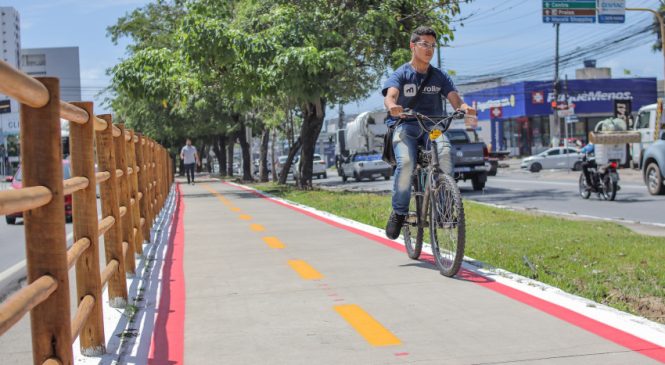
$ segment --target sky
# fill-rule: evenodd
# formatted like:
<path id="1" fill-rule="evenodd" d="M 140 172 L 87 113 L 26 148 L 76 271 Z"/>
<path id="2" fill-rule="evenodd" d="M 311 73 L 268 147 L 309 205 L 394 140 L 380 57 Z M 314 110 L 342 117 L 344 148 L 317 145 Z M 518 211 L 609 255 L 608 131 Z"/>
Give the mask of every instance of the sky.
<path id="1" fill-rule="evenodd" d="M 476 0 L 462 6 L 462 12 L 454 23 L 455 39 L 446 47 L 442 49 L 443 69 L 453 71 L 460 76 L 470 76 L 495 72 L 510 66 L 517 66 L 528 62 L 554 58 L 555 32 L 553 26 L 542 22 L 542 0 Z M 23 48 L 79 46 L 82 94 L 83 100 L 94 100 L 98 106 L 101 100 L 97 95 L 110 81 L 105 71 L 126 56 L 127 39 L 122 39 L 118 45 L 114 45 L 106 33 L 106 28 L 116 23 L 117 19 L 129 12 L 150 2 L 146 0 L 0 0 L 0 6 L 11 6 L 18 10 L 21 20 L 21 42 Z M 611 67 L 613 77 L 654 77 L 663 78 L 664 60 L 662 53 L 654 53 L 651 49 L 652 42 L 656 39 L 655 35 L 651 38 L 642 37 L 635 48 L 616 54 L 597 58 L 597 67 Z M 616 36 L 651 22 L 651 15 L 641 12 L 626 12 L 626 24 L 563 24 L 560 28 L 560 50 L 562 54 L 575 48 L 592 46 L 604 38 Z M 350 114 L 384 107 L 378 87 L 367 99 L 345 105 L 345 112 Z M 638 7 L 657 8 L 660 0 L 626 0 L 626 7 Z M 583 66 L 581 64 L 560 71 L 560 77 L 574 78 L 574 69 Z M 326 111 L 326 118 L 337 117 L 337 106 Z M 538 79 L 552 79 L 554 72 L 552 68 L 549 76 Z M 95 110 L 100 113 L 109 111 L 99 107 Z M 432 62 L 436 64 L 436 54 Z"/>

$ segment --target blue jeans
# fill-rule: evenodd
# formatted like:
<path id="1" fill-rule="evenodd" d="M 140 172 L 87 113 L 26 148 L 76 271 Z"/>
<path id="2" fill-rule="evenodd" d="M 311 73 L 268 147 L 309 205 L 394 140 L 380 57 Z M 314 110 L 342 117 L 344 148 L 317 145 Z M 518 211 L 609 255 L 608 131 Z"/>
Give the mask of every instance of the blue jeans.
<path id="1" fill-rule="evenodd" d="M 393 188 L 392 205 L 393 210 L 396 214 L 403 215 L 408 214 L 408 210 L 411 191 L 411 177 L 417 161 L 417 147 L 419 145 L 429 148 L 429 137 L 426 132 L 421 129 L 417 122 L 404 122 L 395 129 L 392 142 L 397 164 Z M 451 148 L 450 143 L 443 133 L 436 141 L 440 168 L 443 172 L 452 175 L 453 169 L 453 164 L 450 152 Z"/>

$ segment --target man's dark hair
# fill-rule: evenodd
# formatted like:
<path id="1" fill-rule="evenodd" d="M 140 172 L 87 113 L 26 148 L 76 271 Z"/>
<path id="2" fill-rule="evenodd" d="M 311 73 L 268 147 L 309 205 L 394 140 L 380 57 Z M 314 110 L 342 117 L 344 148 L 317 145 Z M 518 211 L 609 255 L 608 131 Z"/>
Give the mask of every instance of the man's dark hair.
<path id="1" fill-rule="evenodd" d="M 426 26 L 420 26 L 414 30 L 411 35 L 410 42 L 414 43 L 419 41 L 421 36 L 425 35 L 429 35 L 433 36 L 436 40 L 437 36 L 437 35 L 435 31 L 430 27 Z"/>

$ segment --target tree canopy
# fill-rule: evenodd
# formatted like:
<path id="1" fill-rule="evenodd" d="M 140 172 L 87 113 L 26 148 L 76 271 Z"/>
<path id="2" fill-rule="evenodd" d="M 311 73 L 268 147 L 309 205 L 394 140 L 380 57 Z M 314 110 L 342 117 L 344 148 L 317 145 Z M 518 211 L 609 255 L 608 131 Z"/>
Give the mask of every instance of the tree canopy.
<path id="1" fill-rule="evenodd" d="M 189 136 L 195 138 L 218 134 L 229 134 L 246 125 L 259 129 L 284 124 L 285 107 L 294 109 L 302 116 L 301 139 L 301 185 L 311 178 L 312 154 L 323 122 L 326 105 L 360 100 L 376 89 L 381 78 L 389 68 L 394 68 L 410 59 L 408 44 L 411 31 L 421 25 L 430 25 L 444 42 L 453 37 L 451 19 L 459 10 L 460 0 L 433 1 L 419 0 L 348 1 L 334 0 L 279 0 L 275 1 L 245 0 L 228 1 L 216 0 L 158 0 L 121 18 L 108 31 L 113 41 L 128 36 L 133 42 L 128 49 L 128 57 L 110 71 L 114 96 L 111 105 L 121 119 L 157 138 L 175 140 Z"/>

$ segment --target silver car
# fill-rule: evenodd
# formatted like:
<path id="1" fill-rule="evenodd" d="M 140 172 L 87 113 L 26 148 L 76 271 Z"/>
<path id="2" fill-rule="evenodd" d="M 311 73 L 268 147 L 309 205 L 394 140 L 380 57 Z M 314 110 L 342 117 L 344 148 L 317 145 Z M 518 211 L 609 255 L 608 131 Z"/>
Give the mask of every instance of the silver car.
<path id="1" fill-rule="evenodd" d="M 576 171 L 581 170 L 583 154 L 578 149 L 570 147 L 554 147 L 535 155 L 523 159 L 521 165 L 521 169 L 527 169 L 532 172 L 538 172 L 543 169 L 571 169 Z"/>
<path id="2" fill-rule="evenodd" d="M 356 181 L 360 181 L 364 178 L 367 178 L 373 181 L 376 177 L 382 177 L 386 180 L 390 180 L 393 170 L 391 166 L 382 160 L 381 154 L 374 152 L 366 152 L 362 153 L 357 153 L 350 156 L 343 161 L 339 170 L 339 175 L 345 183 L 349 177 L 353 177 Z"/>

